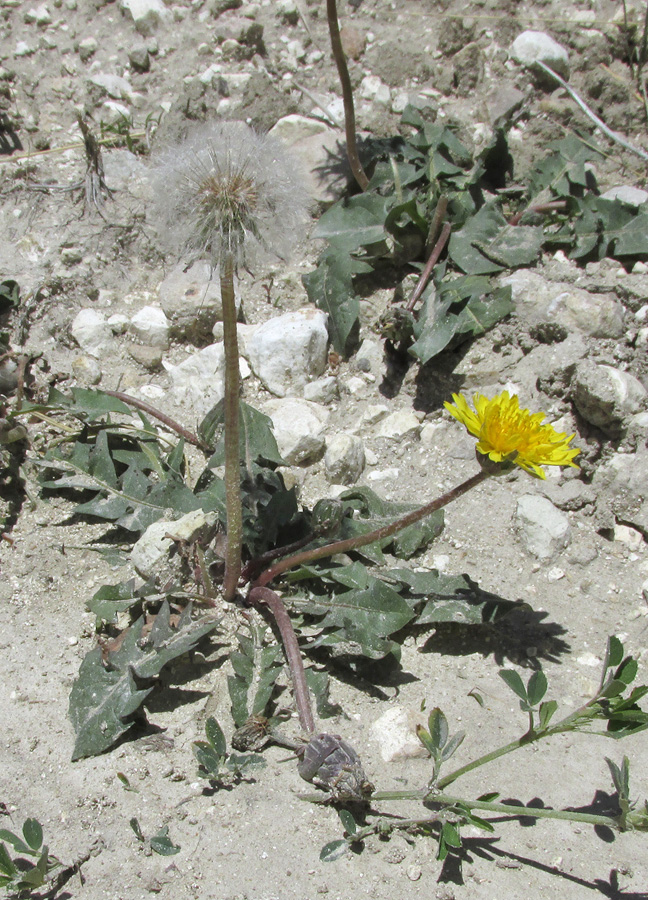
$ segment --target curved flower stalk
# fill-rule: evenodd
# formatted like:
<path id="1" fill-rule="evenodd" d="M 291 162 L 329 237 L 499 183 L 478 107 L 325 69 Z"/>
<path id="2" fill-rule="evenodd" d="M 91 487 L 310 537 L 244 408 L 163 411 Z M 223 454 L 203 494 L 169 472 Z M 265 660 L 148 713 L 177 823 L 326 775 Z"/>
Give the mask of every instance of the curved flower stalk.
<path id="1" fill-rule="evenodd" d="M 259 134 L 241 122 L 213 122 L 196 130 L 182 143 L 168 150 L 158 158 L 154 182 L 155 206 L 161 237 L 173 252 L 189 264 L 200 258 L 207 258 L 213 270 L 219 269 L 223 314 L 225 361 L 225 470 L 227 529 L 227 544 L 224 589 L 225 600 L 232 600 L 236 593 L 241 570 L 242 524 L 239 447 L 239 364 L 234 287 L 234 274 L 238 266 L 250 263 L 259 252 L 284 258 L 297 240 L 307 213 L 307 196 L 295 164 L 276 140 Z"/>
<path id="2" fill-rule="evenodd" d="M 267 585 L 280 574 L 296 566 L 337 554 L 352 551 L 395 534 L 447 505 L 490 477 L 508 471 L 516 464 L 535 477 L 546 478 L 540 466 L 551 465 L 579 467 L 572 461 L 581 450 L 568 446 L 573 438 L 557 431 L 549 424 L 543 424 L 545 413 L 532 414 L 526 409 L 520 409 L 517 397 L 504 392 L 489 400 L 478 393 L 474 399 L 476 411 L 474 413 L 463 396 L 454 394 L 455 405 L 445 402 L 446 409 L 465 426 L 470 433 L 479 439 L 476 448 L 481 468 L 477 473 L 436 499 L 422 506 L 390 524 L 370 532 L 286 557 L 265 570 L 256 580 L 255 585 Z"/>

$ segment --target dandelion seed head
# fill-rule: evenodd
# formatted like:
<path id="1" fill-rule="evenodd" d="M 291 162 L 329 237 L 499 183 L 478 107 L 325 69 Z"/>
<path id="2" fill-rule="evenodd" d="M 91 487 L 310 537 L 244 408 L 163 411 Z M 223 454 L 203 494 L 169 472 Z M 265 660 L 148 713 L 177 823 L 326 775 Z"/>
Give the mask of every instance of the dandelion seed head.
<path id="1" fill-rule="evenodd" d="M 188 264 L 205 257 L 215 269 L 225 251 L 233 252 L 237 265 L 249 265 L 261 256 L 274 256 L 285 260 L 303 234 L 308 212 L 308 196 L 296 162 L 279 142 L 269 136 L 259 134 L 242 122 L 211 122 L 198 128 L 183 141 L 154 157 L 152 178 L 155 220 L 162 242 L 174 254 Z"/>

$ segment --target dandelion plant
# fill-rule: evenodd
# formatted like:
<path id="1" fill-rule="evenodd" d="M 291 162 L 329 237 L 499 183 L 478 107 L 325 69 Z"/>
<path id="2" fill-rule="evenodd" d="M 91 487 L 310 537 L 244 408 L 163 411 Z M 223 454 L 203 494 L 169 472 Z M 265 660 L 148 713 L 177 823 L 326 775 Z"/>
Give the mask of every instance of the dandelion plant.
<path id="1" fill-rule="evenodd" d="M 236 593 L 240 576 L 243 533 L 239 445 L 239 366 L 234 279 L 237 268 L 249 264 L 259 252 L 284 258 L 293 244 L 306 213 L 306 192 L 296 172 L 295 165 L 278 142 L 253 130 L 241 122 L 214 122 L 197 130 L 178 146 L 167 150 L 158 163 L 155 195 L 162 232 L 172 249 L 189 265 L 199 258 L 207 258 L 213 271 L 219 271 L 222 303 L 225 359 L 225 474 L 227 521 L 226 569 L 223 590 L 225 599 L 231 601 Z"/>

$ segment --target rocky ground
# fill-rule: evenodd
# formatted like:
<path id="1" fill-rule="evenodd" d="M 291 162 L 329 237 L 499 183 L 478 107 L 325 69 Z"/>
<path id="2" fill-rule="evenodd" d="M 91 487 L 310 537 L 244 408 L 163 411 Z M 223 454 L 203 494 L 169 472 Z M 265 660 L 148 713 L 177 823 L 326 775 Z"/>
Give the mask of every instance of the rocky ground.
<path id="1" fill-rule="evenodd" d="M 382 790 L 423 787 L 430 775 L 428 759 L 389 758 L 385 716 L 415 721 L 423 701 L 444 708 L 452 726 L 467 729 L 462 759 L 517 736 L 524 717 L 496 672 L 501 666 L 542 667 L 565 708 L 575 708 L 594 691 L 608 635 L 617 634 L 638 660 L 645 681 L 648 625 L 647 264 L 639 261 L 629 271 L 610 259 L 578 266 L 561 254 L 502 277 L 513 289 L 516 311 L 490 333 L 421 367 L 386 360 L 377 324 L 394 291 L 378 287 L 362 301 L 361 348 L 347 361 L 328 354 L 324 315 L 309 308 L 300 276 L 312 270 L 319 249 L 305 238 L 288 266 L 270 263 L 240 275 L 244 400 L 271 414 L 289 477 L 309 504 L 349 483 L 368 484 L 389 500 L 431 498 L 475 471 L 474 444 L 442 410 L 452 391 L 516 391 L 523 406 L 541 410 L 582 448 L 581 467 L 537 482 L 521 473 L 487 483 L 447 510 L 445 531 L 415 565 L 469 576 L 501 598 L 524 601 L 534 610 L 508 630 L 437 628 L 406 637 L 400 674 L 386 669 L 375 686 L 333 678 L 332 697 L 346 712 L 333 726 L 358 748 L 372 781 Z M 151 208 L 148 149 L 169 148 L 196 122 L 215 117 L 240 119 L 289 143 L 307 173 L 316 215 L 346 187 L 340 93 L 321 0 L 177 0 L 53 0 L 42 4 L 0 0 L 0 278 L 18 282 L 23 302 L 3 319 L 14 349 L 33 356 L 34 396 L 77 385 L 129 391 L 194 428 L 222 391 L 222 324 L 209 333 L 221 296 L 204 263 L 186 271 L 164 253 Z M 74 735 L 66 714 L 69 690 L 82 658 L 95 643 L 94 618 L 84 606 L 99 585 L 129 577 L 129 566 L 116 567 L 88 549 L 105 528 L 69 519 L 69 502 L 39 499 L 29 461 L 24 469 L 29 494 L 1 550 L 1 826 L 17 830 L 27 816 L 42 822 L 51 851 L 65 862 L 88 858 L 58 896 L 138 900 L 147 896 L 261 900 L 302 898 L 410 898 L 648 897 L 645 835 L 603 835 L 569 824 L 503 822 L 492 839 L 469 830 L 461 876 L 448 881 L 431 840 L 371 839 L 361 853 L 323 864 L 319 849 L 343 831 L 335 810 L 301 802 L 304 787 L 279 749 L 267 751 L 268 767 L 252 782 L 210 795 L 198 780 L 191 742 L 202 737 L 206 711 L 230 722 L 224 656 L 204 659 L 150 702 L 147 716 L 161 731 L 124 743 L 103 757 L 70 763 Z M 563 47 L 557 67 L 595 112 L 639 148 L 647 148 L 644 107 L 627 61 L 628 39 L 619 2 L 454 2 L 350 0 L 340 10 L 361 131 L 378 137 L 396 133 L 401 112 L 411 99 L 454 126 L 472 148 L 484 144 L 498 116 L 512 117 L 517 181 L 552 141 L 575 129 L 592 134 L 593 125 L 565 92 L 538 81 L 509 54 L 513 40 L 527 29 L 545 32 Z M 632 759 L 634 797 L 648 796 L 646 737 L 643 733 L 617 746 L 603 737 L 567 736 L 467 778 L 467 789 L 559 806 L 610 808 L 612 789 L 605 757 Z M 645 187 L 645 161 L 609 142 L 609 157 L 595 168 L 600 189 Z M 123 131 L 117 146 L 102 149 L 105 189 L 96 177 L 89 193 L 78 113 L 98 137 Z M 128 825 L 136 816 L 146 838 L 165 825 L 181 852 L 171 858 L 148 853 Z M 53 437 L 44 425 L 32 424 L 28 461 Z M 1 370 L 10 405 L 17 381 L 9 363 Z M 629 20 L 643 23 L 644 7 L 628 0 Z M 226 634 L 236 632 L 238 612 L 226 611 Z M 3 514 L 16 497 L 4 486 Z"/>

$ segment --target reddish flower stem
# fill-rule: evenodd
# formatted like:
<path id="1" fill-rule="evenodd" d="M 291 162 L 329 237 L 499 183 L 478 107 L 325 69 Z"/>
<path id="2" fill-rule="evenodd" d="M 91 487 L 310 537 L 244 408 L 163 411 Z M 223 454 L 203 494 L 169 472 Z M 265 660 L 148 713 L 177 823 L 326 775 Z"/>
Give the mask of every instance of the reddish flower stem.
<path id="1" fill-rule="evenodd" d="M 295 632 L 286 608 L 279 596 L 270 588 L 262 586 L 256 586 L 251 589 L 248 596 L 249 601 L 254 605 L 263 604 L 268 606 L 276 622 L 281 635 L 290 670 L 296 706 L 301 726 L 305 733 L 312 734 L 315 729 L 309 691 L 306 680 L 305 672 Z"/>
<path id="2" fill-rule="evenodd" d="M 443 495 L 391 523 L 366 534 L 334 542 L 324 546 L 292 555 L 280 561 L 263 572 L 256 581 L 252 590 L 266 585 L 283 572 L 300 565 L 337 554 L 355 550 L 374 542 L 382 540 L 417 522 L 445 506 L 485 480 L 491 473 L 481 468 L 480 471 Z"/>
<path id="3" fill-rule="evenodd" d="M 144 401 L 140 400 L 120 391 L 104 390 L 103 393 L 116 398 L 127 404 L 144 412 L 157 419 L 191 443 L 197 446 L 205 452 L 209 452 L 210 447 L 195 434 L 168 416 Z"/>
<path id="4" fill-rule="evenodd" d="M 509 220 L 508 225 L 513 226 L 517 226 L 523 217 L 529 213 L 542 213 L 565 209 L 567 205 L 565 201 L 553 201 L 544 204 L 532 205 L 519 212 Z"/>
<path id="5" fill-rule="evenodd" d="M 451 231 L 451 227 L 449 223 L 445 223 L 442 228 L 438 239 L 435 245 L 418 282 L 407 305 L 407 310 L 411 312 L 426 286 L 434 268 L 450 236 Z"/>

